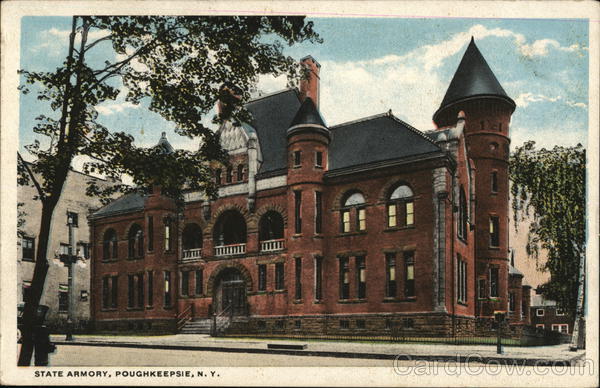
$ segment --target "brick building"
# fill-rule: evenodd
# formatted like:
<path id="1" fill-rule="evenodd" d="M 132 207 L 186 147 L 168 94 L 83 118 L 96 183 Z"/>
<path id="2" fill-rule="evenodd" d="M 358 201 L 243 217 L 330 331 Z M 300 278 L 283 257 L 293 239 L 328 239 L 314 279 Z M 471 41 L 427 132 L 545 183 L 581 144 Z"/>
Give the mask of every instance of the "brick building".
<path id="1" fill-rule="evenodd" d="M 433 119 L 437 128 L 422 133 L 389 112 L 329 127 L 318 110 L 320 66 L 310 55 L 301 61 L 311 72 L 299 87 L 256 98 L 246 105 L 254 120 L 241 126 L 226 124 L 219 128 L 222 145 L 230 154 L 231 166 L 215 166 L 215 177 L 221 185 L 218 200 L 208 200 L 202 193 L 188 192 L 184 208 L 179 209 L 155 187 L 151 195 L 130 194 L 117 200 L 95 213 L 91 222 L 94 253 L 92 276 L 92 315 L 97 330 L 178 331 L 187 319 L 201 320 L 225 312 L 234 316 L 229 332 L 270 333 L 387 334 L 393 326 L 424 335 L 443 336 L 474 332 L 478 326 L 486 328 L 495 311 L 509 311 L 509 294 L 517 308 L 510 318 L 513 326 L 526 323 L 521 311 L 529 311 L 528 298 L 523 298 L 522 275 L 509 271 L 508 224 L 508 183 L 509 121 L 516 104 L 507 96 L 472 40 Z M 159 144 L 167 153 L 172 149 L 164 135 Z"/>
<path id="2" fill-rule="evenodd" d="M 531 326 L 539 329 L 556 331 L 568 335 L 572 334 L 574 324 L 574 320 L 572 316 L 558 308 L 556 301 L 546 299 L 540 294 L 535 293 L 532 298 L 530 308 L 531 322 Z"/>

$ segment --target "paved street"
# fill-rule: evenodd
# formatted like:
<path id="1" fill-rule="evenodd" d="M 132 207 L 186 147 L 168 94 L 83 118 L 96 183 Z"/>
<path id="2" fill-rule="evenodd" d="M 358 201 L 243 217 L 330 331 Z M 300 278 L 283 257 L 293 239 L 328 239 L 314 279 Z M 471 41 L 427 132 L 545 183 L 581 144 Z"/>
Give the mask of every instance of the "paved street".
<path id="1" fill-rule="evenodd" d="M 315 357 L 280 355 L 185 350 L 147 349 L 107 347 L 59 345 L 56 353 L 51 356 L 51 366 L 150 366 L 207 367 L 213 366 L 228 367 L 234 366 L 245 367 L 276 366 L 368 366 L 393 367 L 393 360 L 360 359 L 325 357 Z"/>

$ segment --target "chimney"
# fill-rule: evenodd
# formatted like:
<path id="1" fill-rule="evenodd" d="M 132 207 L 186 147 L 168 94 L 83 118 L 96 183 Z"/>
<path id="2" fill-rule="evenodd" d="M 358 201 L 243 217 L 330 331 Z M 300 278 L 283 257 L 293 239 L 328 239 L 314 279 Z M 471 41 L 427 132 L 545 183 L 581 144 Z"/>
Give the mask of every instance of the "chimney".
<path id="1" fill-rule="evenodd" d="M 300 99 L 302 103 L 306 97 L 310 97 L 314 102 L 318 110 L 319 107 L 319 102 L 320 88 L 319 84 L 320 78 L 319 74 L 321 65 L 311 56 L 309 55 L 300 60 L 300 62 L 303 66 L 309 70 L 308 77 L 307 79 L 301 79 L 300 84 Z"/>
<path id="2" fill-rule="evenodd" d="M 220 92 L 221 96 L 217 101 L 217 114 L 220 115 L 226 110 L 228 101 L 226 100 L 231 100 L 235 99 L 240 100 L 241 96 L 238 88 L 229 83 L 225 83 L 225 84 L 221 86 Z"/>

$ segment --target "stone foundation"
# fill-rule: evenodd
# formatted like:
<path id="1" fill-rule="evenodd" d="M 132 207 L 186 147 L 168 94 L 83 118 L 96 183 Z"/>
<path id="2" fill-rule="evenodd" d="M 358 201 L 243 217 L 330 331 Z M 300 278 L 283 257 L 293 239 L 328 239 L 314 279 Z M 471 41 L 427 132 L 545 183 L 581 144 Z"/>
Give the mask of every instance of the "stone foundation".
<path id="1" fill-rule="evenodd" d="M 475 319 L 466 317 L 454 317 L 454 331 L 452 317 L 446 314 L 354 314 L 352 315 L 293 316 L 271 316 L 265 317 L 255 316 L 246 318 L 236 319 L 228 329 L 226 335 L 253 335 L 284 336 L 293 335 L 318 337 L 323 336 L 387 336 L 410 337 L 437 337 L 470 336 L 475 335 Z"/>
<path id="2" fill-rule="evenodd" d="M 167 320 L 163 319 L 129 319 L 127 320 L 105 320 L 93 322 L 93 332 L 100 334 L 124 334 L 128 333 L 135 334 L 161 334 L 176 333 L 176 321 L 171 319 Z"/>

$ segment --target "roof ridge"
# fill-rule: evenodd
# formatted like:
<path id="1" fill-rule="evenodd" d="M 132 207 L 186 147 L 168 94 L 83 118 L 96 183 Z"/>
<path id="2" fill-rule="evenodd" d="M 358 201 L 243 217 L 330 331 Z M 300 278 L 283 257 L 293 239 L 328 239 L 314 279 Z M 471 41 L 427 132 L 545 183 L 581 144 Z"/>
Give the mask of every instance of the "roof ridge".
<path id="1" fill-rule="evenodd" d="M 261 100 L 270 97 L 287 92 L 292 90 L 297 92 L 297 89 L 294 87 L 289 87 L 291 88 L 286 88 L 278 91 L 259 96 L 249 100 L 245 105 L 260 101 Z"/>
<path id="2" fill-rule="evenodd" d="M 345 122 L 332 126 L 329 127 L 330 130 L 339 127 L 353 124 L 370 120 L 381 117 L 384 117 L 390 113 L 388 112 L 390 111 L 382 113 L 373 115 Z"/>

